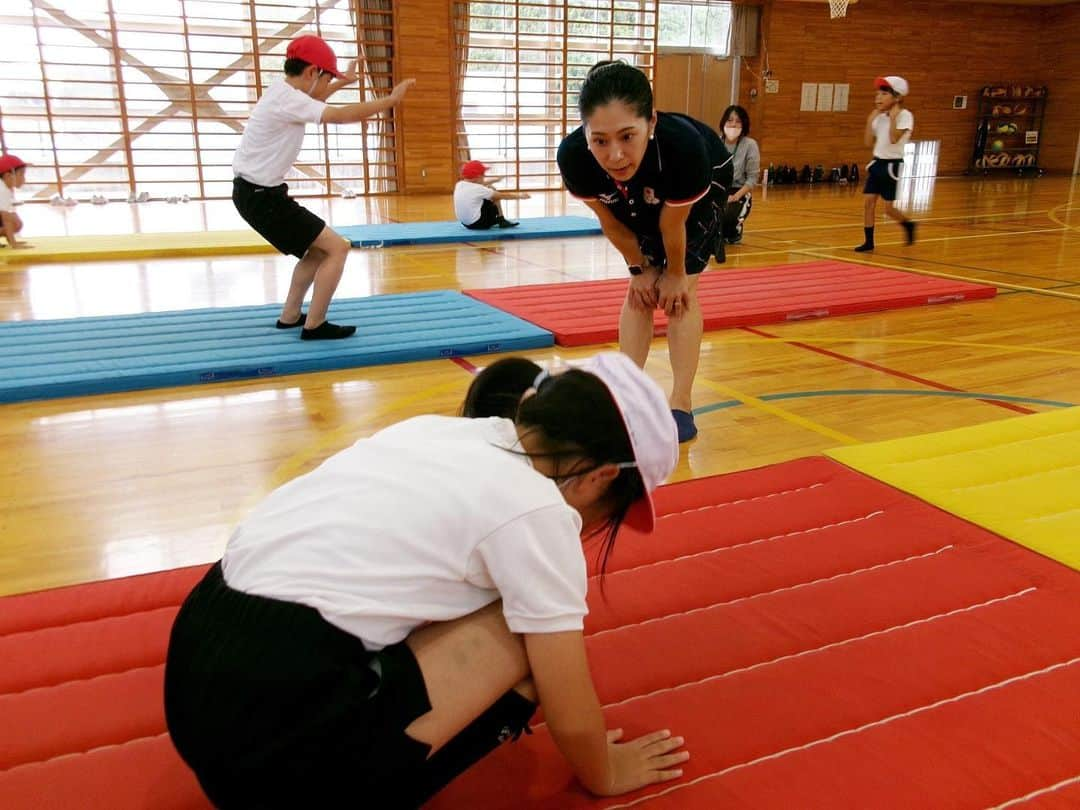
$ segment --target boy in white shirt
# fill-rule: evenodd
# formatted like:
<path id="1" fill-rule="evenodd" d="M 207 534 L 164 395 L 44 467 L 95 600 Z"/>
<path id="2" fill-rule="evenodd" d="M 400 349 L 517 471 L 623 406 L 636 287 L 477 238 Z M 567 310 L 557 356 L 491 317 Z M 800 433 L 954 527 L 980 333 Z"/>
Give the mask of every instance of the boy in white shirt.
<path id="1" fill-rule="evenodd" d="M 233 201 L 240 215 L 261 235 L 281 252 L 299 258 L 277 327 L 282 329 L 302 327 L 301 336 L 304 340 L 337 339 L 353 335 L 356 327 L 335 325 L 327 321 L 327 309 L 344 270 L 349 244 L 320 218 L 290 198 L 284 178 L 301 151 L 306 123 L 355 123 L 398 105 L 415 80 L 409 79 L 398 84 L 386 98 L 334 107 L 324 103 L 329 96 L 357 79 L 355 60 L 344 75 L 337 70 L 335 54 L 326 42 L 316 36 L 308 35 L 292 40 L 287 49 L 283 76 L 275 80 L 266 90 L 253 109 L 233 162 L 234 180 Z M 314 293 L 306 314 L 300 310 L 307 292 L 314 283 Z"/>
<path id="2" fill-rule="evenodd" d="M 14 190 L 22 186 L 25 182 L 25 171 L 27 164 L 15 155 L 11 154 L 3 154 L 0 158 L 0 234 L 5 237 L 7 245 L 12 248 L 25 248 L 30 246 L 25 242 L 17 240 L 17 234 L 22 230 L 23 224 L 21 219 L 15 211 L 15 203 Z"/>
<path id="3" fill-rule="evenodd" d="M 865 144 L 873 147 L 873 160 L 869 163 L 864 191 L 864 243 L 853 249 L 857 252 L 874 251 L 874 230 L 877 198 L 881 197 L 885 202 L 885 212 L 891 218 L 899 222 L 906 232 L 907 244 L 915 242 L 916 223 L 909 219 L 894 206 L 900 171 L 903 163 L 904 147 L 909 142 L 914 123 L 913 114 L 905 108 L 904 98 L 910 90 L 906 80 L 897 75 L 876 78 L 875 108 L 868 117 L 865 132 Z"/>
<path id="4" fill-rule="evenodd" d="M 496 226 L 502 228 L 518 227 L 518 222 L 507 220 L 503 215 L 499 201 L 505 199 L 529 199 L 529 194 L 522 192 L 504 192 L 494 189 L 493 184 L 502 178 L 496 177 L 486 178 L 488 167 L 476 159 L 464 164 L 461 171 L 462 179 L 455 185 L 454 196 L 455 213 L 461 223 L 467 228 L 475 230 L 486 230 Z"/>

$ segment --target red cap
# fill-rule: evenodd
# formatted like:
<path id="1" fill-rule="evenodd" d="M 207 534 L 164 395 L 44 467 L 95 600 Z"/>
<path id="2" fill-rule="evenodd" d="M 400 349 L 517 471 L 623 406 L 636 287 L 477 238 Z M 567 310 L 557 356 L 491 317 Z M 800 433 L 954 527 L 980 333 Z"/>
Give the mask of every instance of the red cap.
<path id="1" fill-rule="evenodd" d="M 477 160 L 470 160 L 463 165 L 461 171 L 462 178 L 472 180 L 483 176 L 490 167 Z"/>
<path id="2" fill-rule="evenodd" d="M 303 35 L 291 41 L 286 50 L 286 59 L 299 59 L 330 73 L 337 78 L 342 78 L 343 74 L 337 70 L 336 61 L 336 56 L 328 44 L 318 36 L 312 35 Z"/>
<path id="3" fill-rule="evenodd" d="M 7 153 L 0 156 L 0 174 L 6 173 L 29 165 L 20 158 L 13 154 Z"/>

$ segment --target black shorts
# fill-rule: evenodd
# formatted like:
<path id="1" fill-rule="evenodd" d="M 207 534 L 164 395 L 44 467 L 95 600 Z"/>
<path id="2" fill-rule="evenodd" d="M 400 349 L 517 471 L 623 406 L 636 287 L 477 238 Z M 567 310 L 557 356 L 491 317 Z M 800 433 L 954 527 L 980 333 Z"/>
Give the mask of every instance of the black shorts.
<path id="1" fill-rule="evenodd" d="M 482 201 L 480 216 L 476 221 L 470 224 L 465 224 L 465 228 L 476 230 L 484 230 L 492 228 L 499 219 L 499 211 L 497 206 L 490 200 L 486 199 Z"/>
<path id="2" fill-rule="evenodd" d="M 896 199 L 898 180 L 899 182 L 903 160 L 899 159 L 893 160 L 876 158 L 867 166 L 867 178 L 864 188 L 864 194 L 873 194 L 881 196 L 885 200 L 891 202 Z"/>
<path id="3" fill-rule="evenodd" d="M 165 711 L 169 732 L 179 753 L 196 774 L 210 799 L 220 808 L 378 807 L 411 809 L 420 803 L 413 795 L 416 774 L 425 767 L 429 747 L 403 733 L 411 722 L 431 710 L 425 685 L 412 651 L 402 642 L 371 654 L 359 639 L 327 622 L 315 609 L 294 603 L 249 595 L 227 586 L 219 562 L 192 591 L 178 613 L 170 638 L 165 675 Z"/>
<path id="4" fill-rule="evenodd" d="M 685 268 L 688 275 L 701 274 L 713 255 L 720 264 L 725 261 L 723 229 L 723 220 L 727 194 L 723 188 L 710 191 L 706 200 L 697 203 L 686 223 L 686 253 Z M 638 235 L 639 246 L 643 254 L 654 267 L 665 268 L 667 261 L 662 234 L 652 234 Z"/>
<path id="5" fill-rule="evenodd" d="M 237 211 L 249 225 L 280 252 L 302 258 L 325 227 L 325 221 L 300 205 L 288 195 L 288 184 L 271 187 L 255 185 L 239 177 L 234 177 L 233 201 Z"/>

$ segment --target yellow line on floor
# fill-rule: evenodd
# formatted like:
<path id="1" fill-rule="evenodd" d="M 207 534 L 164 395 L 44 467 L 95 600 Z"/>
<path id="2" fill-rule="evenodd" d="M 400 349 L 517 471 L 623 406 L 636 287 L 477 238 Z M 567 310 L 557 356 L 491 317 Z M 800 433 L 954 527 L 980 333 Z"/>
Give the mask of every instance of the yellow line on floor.
<path id="1" fill-rule="evenodd" d="M 783 420 L 831 439 L 847 445 L 860 444 L 859 440 L 806 418 L 793 413 L 775 405 L 717 382 L 699 377 L 695 382 L 731 399 L 735 399 L 751 407 L 777 417 Z"/>

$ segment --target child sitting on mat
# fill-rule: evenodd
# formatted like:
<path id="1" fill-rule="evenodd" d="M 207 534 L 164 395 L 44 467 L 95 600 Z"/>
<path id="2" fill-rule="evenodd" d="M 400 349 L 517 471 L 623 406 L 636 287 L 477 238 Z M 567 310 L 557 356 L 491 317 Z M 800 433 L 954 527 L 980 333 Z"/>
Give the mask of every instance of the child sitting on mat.
<path id="1" fill-rule="evenodd" d="M 28 248 L 30 244 L 18 240 L 17 235 L 23 228 L 23 222 L 15 210 L 14 190 L 24 185 L 26 163 L 15 155 L 9 153 L 0 155 L 0 235 L 4 236 L 7 246 L 13 248 Z"/>
<path id="2" fill-rule="evenodd" d="M 233 202 L 243 219 L 280 252 L 298 257 L 277 327 L 283 329 L 302 327 L 301 337 L 306 340 L 339 339 L 352 335 L 357 327 L 332 324 L 327 319 L 328 307 L 343 273 L 350 245 L 318 216 L 301 206 L 290 196 L 284 178 L 301 151 L 307 123 L 324 124 L 355 123 L 398 105 L 415 80 L 409 79 L 396 85 L 388 97 L 340 106 L 329 106 L 324 101 L 339 89 L 357 80 L 355 60 L 344 75 L 337 70 L 336 56 L 328 44 L 317 36 L 305 35 L 291 41 L 287 48 L 283 76 L 270 83 L 252 111 L 233 162 Z M 314 283 L 314 292 L 306 314 L 301 311 L 304 298 Z"/>
<path id="3" fill-rule="evenodd" d="M 621 731 L 608 731 L 590 674 L 583 634 L 587 585 L 583 539 L 596 536 L 609 550 L 622 523 L 650 532 L 656 520 L 650 493 L 671 474 L 679 456 L 676 429 L 663 391 L 625 355 L 608 351 L 573 369 L 534 378 L 513 419 L 421 416 L 393 425 L 355 444 L 272 493 L 236 528 L 219 561 L 185 600 L 172 628 L 165 671 L 165 713 L 171 739 L 217 808 L 373 807 L 414 809 L 503 742 L 524 732 L 540 703 L 551 735 L 585 788 L 599 795 L 616 795 L 681 776 L 684 739 L 660 730 L 623 743 Z"/>
<path id="4" fill-rule="evenodd" d="M 485 177 L 489 167 L 477 160 L 471 160 L 464 164 L 461 170 L 461 178 L 454 188 L 454 203 L 456 216 L 466 228 L 476 230 L 486 230 L 493 227 L 510 228 L 518 226 L 518 222 L 509 220 L 504 217 L 499 201 L 505 199 L 529 199 L 529 194 L 522 192 L 505 192 L 494 189 L 493 184 L 503 178 L 497 177 Z"/>

